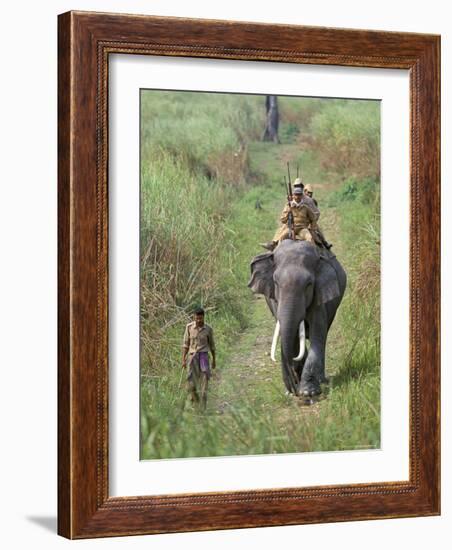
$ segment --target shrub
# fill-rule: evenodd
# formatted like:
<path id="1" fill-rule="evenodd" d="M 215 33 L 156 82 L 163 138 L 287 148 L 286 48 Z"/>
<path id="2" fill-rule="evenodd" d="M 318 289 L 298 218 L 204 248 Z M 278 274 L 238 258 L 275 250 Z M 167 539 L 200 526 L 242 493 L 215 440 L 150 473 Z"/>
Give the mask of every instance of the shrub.
<path id="1" fill-rule="evenodd" d="M 329 200 L 329 206 L 337 206 L 342 203 L 356 201 L 362 204 L 372 205 L 379 211 L 380 197 L 380 189 L 379 182 L 373 177 L 368 177 L 361 180 L 355 177 L 351 177 L 346 180 L 338 189 L 331 193 Z"/>
<path id="2" fill-rule="evenodd" d="M 313 137 L 313 146 L 317 149 L 319 160 L 326 171 L 335 172 L 347 178 L 352 177 L 365 178 L 369 176 L 379 180 L 380 170 L 380 103 L 376 101 L 356 100 L 338 100 L 326 103 L 324 108 L 315 114 L 311 123 L 311 133 Z"/>

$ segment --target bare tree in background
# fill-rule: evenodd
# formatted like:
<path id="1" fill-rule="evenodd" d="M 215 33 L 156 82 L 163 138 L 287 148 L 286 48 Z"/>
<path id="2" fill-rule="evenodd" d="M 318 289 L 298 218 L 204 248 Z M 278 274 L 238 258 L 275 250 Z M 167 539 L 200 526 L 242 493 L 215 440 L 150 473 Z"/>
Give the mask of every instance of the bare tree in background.
<path id="1" fill-rule="evenodd" d="M 266 98 L 266 127 L 261 141 L 272 141 L 276 143 L 281 143 L 278 136 L 279 116 L 278 105 L 277 100 L 277 96 L 272 95 L 268 95 Z"/>

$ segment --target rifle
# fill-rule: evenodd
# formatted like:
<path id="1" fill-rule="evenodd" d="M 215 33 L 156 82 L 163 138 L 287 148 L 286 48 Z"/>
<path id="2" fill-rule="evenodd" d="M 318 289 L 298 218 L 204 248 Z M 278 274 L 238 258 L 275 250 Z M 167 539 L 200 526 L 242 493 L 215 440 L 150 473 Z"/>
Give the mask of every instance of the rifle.
<path id="1" fill-rule="evenodd" d="M 289 232 L 289 239 L 294 239 L 294 222 L 292 208 L 291 210 L 292 190 L 290 180 L 290 178 L 288 182 L 286 181 L 286 177 L 284 177 L 284 181 L 287 192 L 287 198 L 288 202 L 289 210 L 287 221 L 287 224 Z"/>
<path id="2" fill-rule="evenodd" d="M 301 178 L 300 179 L 302 180 L 301 166 L 298 162 L 297 165 L 297 179 Z"/>

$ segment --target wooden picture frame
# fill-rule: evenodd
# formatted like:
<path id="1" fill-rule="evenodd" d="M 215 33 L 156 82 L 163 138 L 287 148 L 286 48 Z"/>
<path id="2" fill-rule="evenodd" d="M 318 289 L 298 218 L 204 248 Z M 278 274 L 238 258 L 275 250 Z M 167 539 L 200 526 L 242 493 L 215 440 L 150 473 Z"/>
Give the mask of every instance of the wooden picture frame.
<path id="1" fill-rule="evenodd" d="M 440 37 L 432 35 L 264 24 L 80 12 L 69 12 L 59 16 L 58 60 L 58 233 L 58 533 L 69 538 L 78 538 L 251 527 L 433 515 L 440 514 L 440 142 Z M 109 54 L 176 56 L 360 67 L 408 69 L 410 74 L 411 135 L 410 139 L 410 448 L 408 481 L 211 493 L 109 497 L 108 482 L 108 103 Z"/>

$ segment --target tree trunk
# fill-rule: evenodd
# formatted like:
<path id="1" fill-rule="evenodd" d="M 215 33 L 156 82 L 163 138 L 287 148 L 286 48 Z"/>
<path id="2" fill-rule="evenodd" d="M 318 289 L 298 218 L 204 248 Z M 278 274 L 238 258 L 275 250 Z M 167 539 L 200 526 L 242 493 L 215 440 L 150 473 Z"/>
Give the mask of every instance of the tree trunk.
<path id="1" fill-rule="evenodd" d="M 278 105 L 277 100 L 277 96 L 270 95 L 266 97 L 266 125 L 264 133 L 262 139 L 264 141 L 272 141 L 276 143 L 281 143 L 278 136 L 279 116 Z"/>

